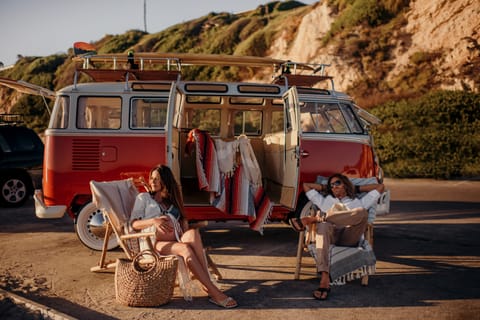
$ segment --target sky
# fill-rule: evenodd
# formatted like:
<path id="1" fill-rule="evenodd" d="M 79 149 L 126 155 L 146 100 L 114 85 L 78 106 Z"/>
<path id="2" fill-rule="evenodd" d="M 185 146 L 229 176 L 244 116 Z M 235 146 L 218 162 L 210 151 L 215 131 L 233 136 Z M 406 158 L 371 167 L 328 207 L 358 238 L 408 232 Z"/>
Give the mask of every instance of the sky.
<path id="1" fill-rule="evenodd" d="M 144 1 L 146 2 L 146 22 L 147 32 L 154 33 L 164 30 L 170 26 L 197 18 L 212 12 L 221 12 L 238 13 L 254 9 L 273 0 L 175 0 L 169 1 L 161 0 L 83 0 L 79 1 L 69 0 L 0 0 L 0 6 L 0 61 L 6 66 L 16 63 L 17 55 L 28 56 L 46 56 L 58 53 L 66 53 L 73 43 L 78 41 L 91 42 L 99 40 L 108 34 L 114 35 L 121 34 L 133 29 L 144 30 Z M 319 0 L 302 0 L 306 4 L 312 4 Z"/>

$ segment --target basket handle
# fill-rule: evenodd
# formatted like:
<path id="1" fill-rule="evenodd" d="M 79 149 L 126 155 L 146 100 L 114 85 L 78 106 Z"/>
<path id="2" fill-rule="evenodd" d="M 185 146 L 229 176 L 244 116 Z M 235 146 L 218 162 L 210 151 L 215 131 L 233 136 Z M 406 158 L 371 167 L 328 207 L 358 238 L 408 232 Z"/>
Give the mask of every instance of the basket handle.
<path id="1" fill-rule="evenodd" d="M 132 263 L 135 270 L 139 272 L 147 272 L 155 268 L 158 263 L 158 256 L 150 250 L 144 250 L 140 252 L 133 258 L 133 259 Z M 149 264 L 148 263 L 148 268 L 143 267 L 140 263 L 140 260 L 146 256 L 150 256 L 154 258 L 153 263 Z"/>

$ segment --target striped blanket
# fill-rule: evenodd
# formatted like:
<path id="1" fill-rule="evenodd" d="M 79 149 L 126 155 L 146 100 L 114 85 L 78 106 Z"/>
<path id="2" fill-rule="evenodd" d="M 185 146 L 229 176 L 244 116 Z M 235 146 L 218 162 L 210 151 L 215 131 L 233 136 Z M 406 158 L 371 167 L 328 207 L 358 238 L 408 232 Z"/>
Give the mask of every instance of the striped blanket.
<path id="1" fill-rule="evenodd" d="M 349 247 L 330 245 L 330 269 L 331 285 L 343 285 L 348 281 L 359 279 L 364 276 L 375 274 L 376 258 L 372 248 L 366 239 L 362 239 L 357 247 Z M 315 260 L 316 258 L 316 251 L 315 244 L 309 244 L 308 247 L 310 253 Z"/>
<path id="2" fill-rule="evenodd" d="M 194 146 L 196 151 L 196 169 L 199 185 L 199 189 L 211 192 L 210 202 L 215 207 L 225 213 L 235 215 L 244 215 L 248 216 L 250 228 L 256 231 L 263 232 L 263 226 L 268 219 L 273 208 L 273 204 L 269 199 L 262 186 L 258 184 L 258 178 L 252 179 L 252 173 L 255 163 L 258 168 L 258 166 L 252 150 L 248 140 L 234 143 L 230 142 L 226 143 L 216 142 L 211 138 L 208 132 L 197 129 L 192 129 L 188 135 L 186 148 L 191 150 Z M 248 159 L 247 166 L 234 163 L 234 156 L 239 143 L 241 144 L 242 159 Z M 220 147 L 220 155 L 216 149 L 216 145 Z M 219 168 L 223 168 L 223 173 Z"/>
<path id="3" fill-rule="evenodd" d="M 196 154 L 196 169 L 200 190 L 209 191 L 218 194 L 220 190 L 220 174 L 214 140 L 210 136 L 208 132 L 197 129 L 192 129 L 188 134 L 186 145 L 186 149 L 192 149 L 192 146 L 195 146 Z"/>
<path id="4" fill-rule="evenodd" d="M 273 207 L 273 205 L 266 194 L 262 186 L 256 186 L 250 182 L 247 176 L 243 165 L 239 164 L 232 175 L 224 175 L 221 181 L 221 186 L 220 195 L 212 199 L 212 205 L 223 212 L 228 214 L 243 215 L 247 215 L 251 229 L 257 231 L 262 232 L 264 223 L 268 220 Z"/>

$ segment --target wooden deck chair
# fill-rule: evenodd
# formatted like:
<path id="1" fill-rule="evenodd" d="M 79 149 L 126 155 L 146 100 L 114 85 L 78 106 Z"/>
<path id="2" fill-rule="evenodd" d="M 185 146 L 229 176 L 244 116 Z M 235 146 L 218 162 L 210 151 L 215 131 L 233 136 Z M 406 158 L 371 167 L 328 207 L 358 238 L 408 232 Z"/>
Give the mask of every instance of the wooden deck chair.
<path id="1" fill-rule="evenodd" d="M 361 278 L 361 284 L 367 287 L 370 274 L 375 274 L 375 256 L 373 252 L 373 226 L 376 215 L 377 206 L 369 209 L 368 224 L 363 237 L 359 243 L 359 247 L 354 247 L 332 246 L 330 252 L 331 260 L 330 273 L 332 284 L 343 284 L 348 281 Z M 307 226 L 307 230 L 299 232 L 294 279 L 298 280 L 300 275 L 303 253 L 308 251 L 313 257 L 314 249 L 314 235 L 312 231 L 313 226 Z M 390 198 L 390 193 L 387 189 L 382 195 L 379 200 L 379 206 L 382 214 L 388 213 L 389 208 L 388 205 Z M 301 212 L 301 216 L 315 215 L 318 208 L 309 200 Z M 370 179 L 358 179 L 352 179 L 352 183 L 356 185 L 376 183 Z M 326 178 L 318 177 L 317 183 L 326 183 Z"/>
<path id="2" fill-rule="evenodd" d="M 331 259 L 330 274 L 332 279 L 332 283 L 343 284 L 346 280 L 350 281 L 361 276 L 361 282 L 364 286 L 368 285 L 368 275 L 374 272 L 374 260 L 371 266 L 372 261 L 371 257 L 367 257 L 367 260 L 370 265 L 366 264 L 353 269 L 348 270 L 348 276 L 340 275 L 345 278 L 338 279 L 336 270 L 335 270 L 338 265 L 336 259 L 347 259 L 355 254 L 360 254 L 359 247 L 349 247 L 335 246 L 331 246 L 330 252 Z M 299 232 L 294 279 L 299 280 L 302 264 L 302 260 L 304 252 L 308 252 L 315 259 L 313 252 L 314 248 L 314 240 L 313 225 L 308 225 L 305 231 Z M 310 200 L 304 207 L 301 216 L 314 215 L 316 214 L 317 209 Z M 366 231 L 363 238 L 368 242 L 373 241 L 373 224 L 369 223 Z M 369 244 L 369 248 L 365 250 L 371 250 L 371 246 Z M 367 253 L 368 256 L 371 253 Z"/>
<path id="3" fill-rule="evenodd" d="M 90 186 L 92 194 L 92 201 L 102 212 L 105 218 L 106 224 L 105 236 L 100 260 L 98 265 L 91 268 L 91 272 L 99 272 L 112 271 L 116 264 L 116 261 L 106 261 L 106 256 L 108 251 L 107 246 L 110 237 L 112 233 L 116 236 L 118 243 L 125 253 L 128 259 L 132 259 L 140 251 L 139 239 L 146 239 L 148 245 L 153 252 L 155 251 L 152 243 L 150 237 L 155 235 L 154 232 L 149 233 L 143 232 L 129 232 L 128 224 L 131 212 L 133 208 L 138 191 L 132 178 L 128 179 L 111 181 L 105 182 L 91 181 Z M 215 263 L 206 251 L 204 253 L 209 267 L 218 281 L 223 278 Z M 201 227 L 201 224 L 192 227 Z"/>
<path id="4" fill-rule="evenodd" d="M 111 269 L 115 267 L 115 261 L 106 261 L 107 250 L 107 245 L 112 232 L 116 237 L 118 242 L 128 259 L 133 259 L 140 249 L 138 239 L 145 238 L 149 246 L 154 252 L 152 243 L 149 236 L 154 236 L 155 232 L 147 233 L 130 233 L 128 230 L 128 222 L 138 191 L 132 179 L 125 179 L 105 182 L 91 181 L 90 186 L 92 194 L 92 201 L 103 213 L 105 220 L 106 228 L 104 241 L 100 260 L 98 265 L 91 268 L 91 271 L 96 272 L 112 271 Z"/>

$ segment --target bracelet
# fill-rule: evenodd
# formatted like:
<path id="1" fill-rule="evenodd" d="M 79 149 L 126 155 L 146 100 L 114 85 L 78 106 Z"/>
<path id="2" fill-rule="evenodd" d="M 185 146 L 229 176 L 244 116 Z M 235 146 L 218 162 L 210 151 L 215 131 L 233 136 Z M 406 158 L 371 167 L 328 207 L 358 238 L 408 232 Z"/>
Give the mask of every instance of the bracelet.
<path id="1" fill-rule="evenodd" d="M 356 194 L 361 193 L 360 188 L 360 186 L 359 185 L 355 185 L 355 193 L 358 193 Z"/>

